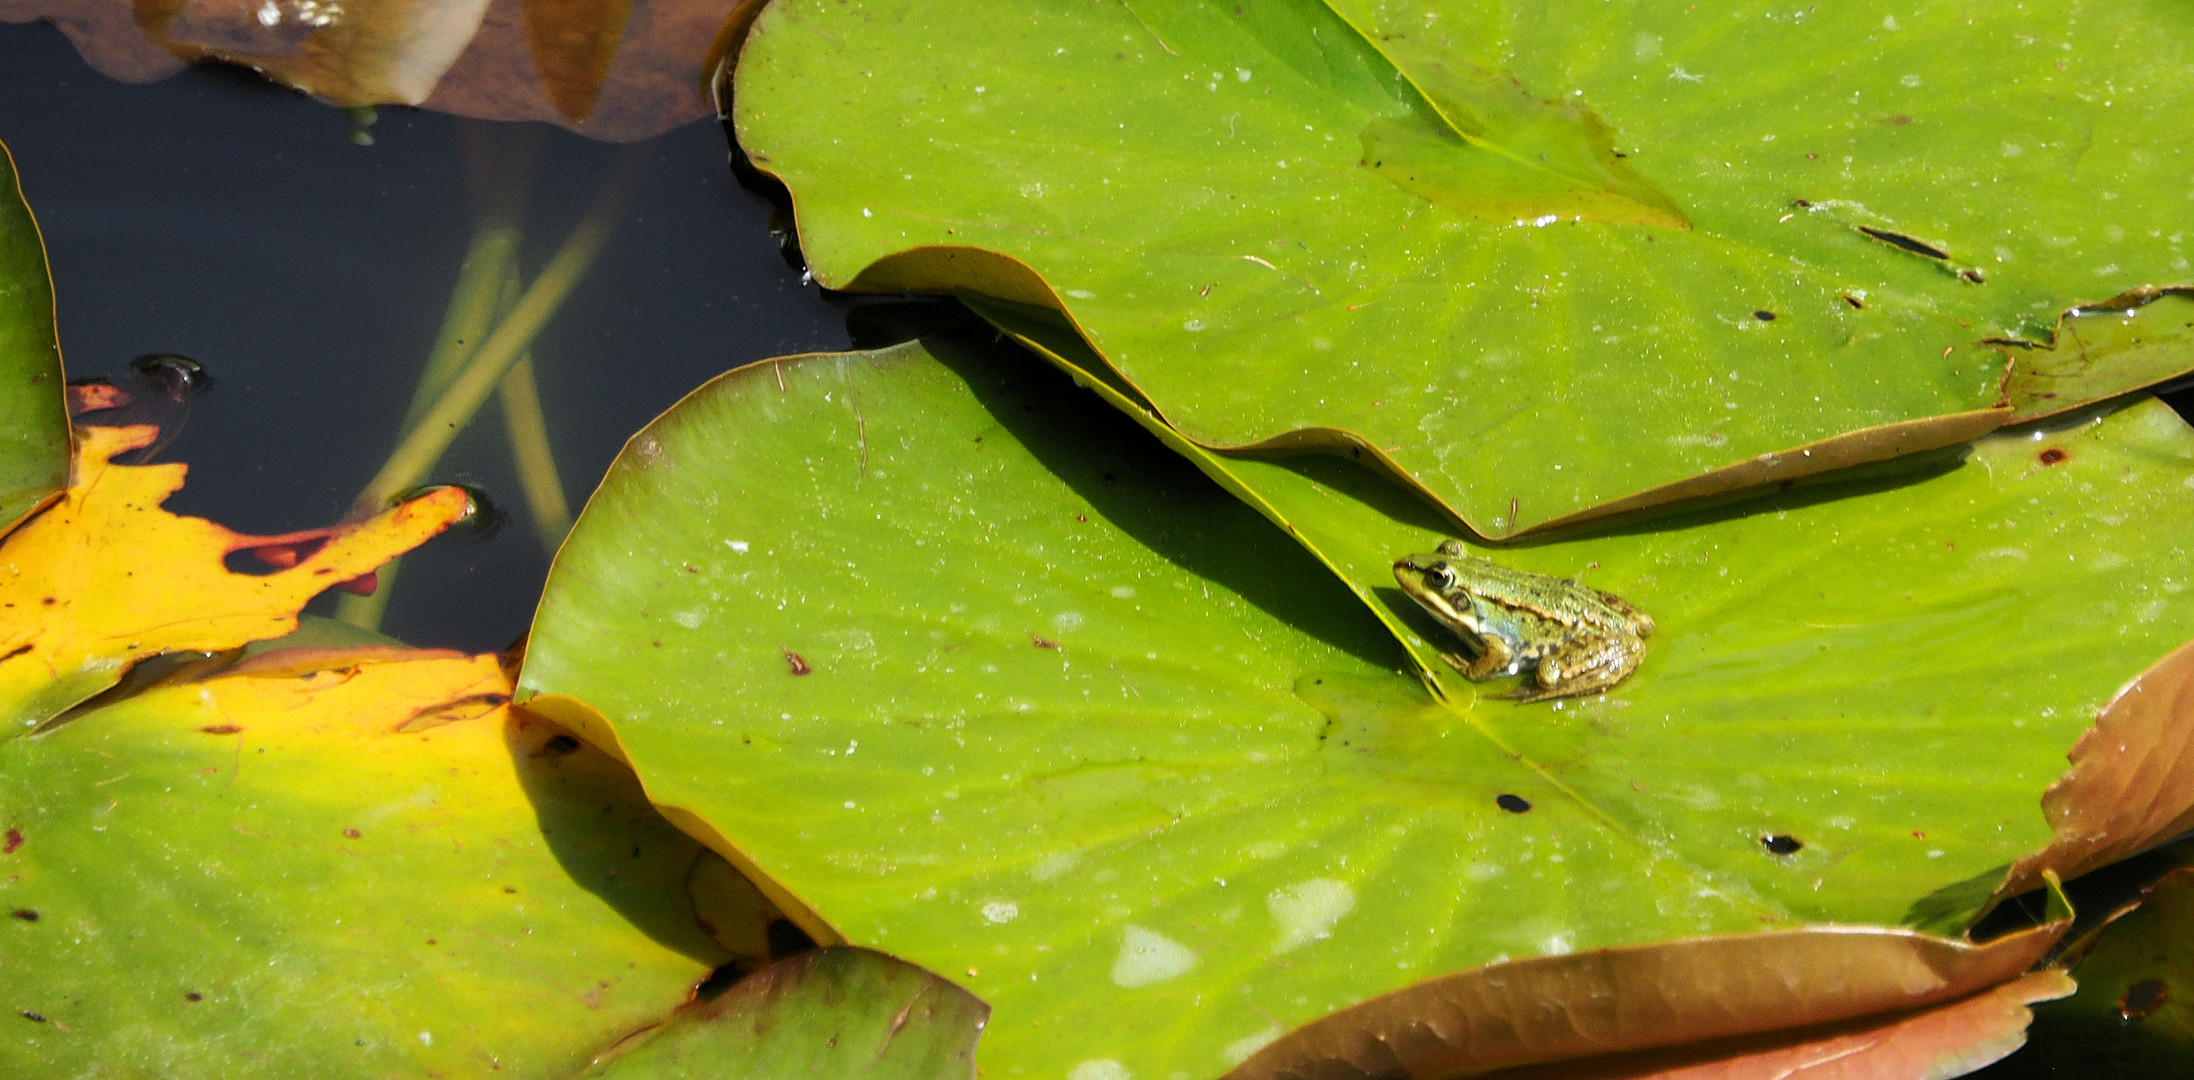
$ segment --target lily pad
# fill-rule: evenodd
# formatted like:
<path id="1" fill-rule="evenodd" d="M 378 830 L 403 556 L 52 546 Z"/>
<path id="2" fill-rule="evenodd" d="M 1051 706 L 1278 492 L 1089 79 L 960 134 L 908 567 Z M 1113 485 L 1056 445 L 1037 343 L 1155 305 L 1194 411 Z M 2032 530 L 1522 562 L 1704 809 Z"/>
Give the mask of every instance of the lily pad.
<path id="1" fill-rule="evenodd" d="M 0 144 L 0 533 L 5 533 L 67 485 L 70 450 L 62 371 L 55 328 L 53 296 L 41 236 L 21 193 L 11 154 Z"/>
<path id="2" fill-rule="evenodd" d="M 2194 1053 L 2194 904 L 2194 868 L 2181 867 L 2156 882 L 2137 907 L 2116 919 L 2080 945 L 2084 953 L 2072 970 L 2080 988 L 2074 996 L 2038 1009 L 2030 1048 L 1984 1075 L 1990 1080 L 2073 1075 L 2104 1075 L 2139 1080 L 2181 1077 Z"/>
<path id="3" fill-rule="evenodd" d="M 2003 339 L 2045 343 L 2060 311 L 2191 278 L 2184 221 L 2189 132 L 2172 111 L 2194 88 L 2186 15 L 2083 18 L 2075 2 L 1918 12 L 1879 0 L 1812 10 L 1640 0 L 1575 13 L 1485 0 L 1068 5 L 778 2 L 760 15 L 733 77 L 738 139 L 752 160 L 791 187 L 807 264 L 831 288 L 977 292 L 1064 309 L 1101 355 L 1186 436 L 1211 446 L 1317 442 L 1384 456 L 1487 536 L 1964 441 L 2002 422 Z M 2194 350 L 2179 342 L 2163 355 L 2080 383 L 2066 407 L 2194 368 Z"/>
<path id="4" fill-rule="evenodd" d="M 179 464 L 132 466 L 114 463 L 115 455 L 148 444 L 159 433 L 153 428 L 83 428 L 73 480 L 61 500 L 0 541 L 0 551 L 14 571 L 0 583 L 0 730 L 14 736 L 42 724 L 116 683 L 131 663 L 168 652 L 224 650 L 287 634 L 298 628 L 298 612 L 312 597 L 342 582 L 368 576 L 382 563 L 436 535 L 472 511 L 470 497 L 456 486 L 433 489 L 366 521 L 304 533 L 262 537 L 236 533 L 209 521 L 170 514 L 160 504 L 182 486 L 187 469 Z M 233 572 L 224 560 L 242 550 L 285 568 L 261 576 Z"/>
<path id="5" fill-rule="evenodd" d="M 703 1077 L 826 1077 L 832 1080 L 974 1080 L 975 1046 L 990 1009 L 972 995 L 933 973 L 869 950 L 838 947 L 803 954 L 761 971 L 712 1001 L 696 1003 L 631 1047 L 583 1075 L 588 1080 L 678 1080 Z"/>
<path id="6" fill-rule="evenodd" d="M 560 555 L 533 632 L 520 692 L 628 757 L 668 816 L 764 878 L 816 938 L 881 948 L 958 979 L 998 1009 L 982 1055 L 1001 1074 L 1221 1072 L 1316 1017 L 1434 978 L 1525 957 L 1822 923 L 1919 923 L 1954 931 L 1981 908 L 2009 862 L 2049 838 L 2037 803 L 2075 737 L 2119 680 L 2194 633 L 2194 615 L 2164 602 L 2190 528 L 2165 514 L 2120 523 L 2113 551 L 2153 556 L 2146 571 L 2018 558 L 2005 548 L 2049 543 L 2043 526 L 2089 520 L 2095 504 L 2194 476 L 2194 435 L 2160 407 L 2118 414 L 2045 443 L 2001 441 L 1977 467 L 1770 505 L 1766 512 L 1614 537 L 1594 580 L 1667 615 L 1644 670 L 1603 701 L 1529 706 L 1430 695 L 1390 635 L 1320 562 L 1118 416 L 985 338 L 935 338 L 890 350 L 766 363 L 721 377 L 633 439 Z M 1548 569 L 1602 555 L 1553 546 L 1512 552 Z M 2052 635 L 2027 622 L 2046 594 Z M 1348 578 L 1364 552 L 1328 555 Z"/>
<path id="7" fill-rule="evenodd" d="M 1953 932 L 1998 897 L 2040 885 L 2045 870 L 2069 877 L 2138 851 L 2194 825 L 2194 770 L 2185 751 L 2194 681 L 2194 643 L 2153 660 L 2194 628 L 2175 598 L 2189 586 L 2188 520 L 2177 516 L 2125 530 L 2153 492 L 2194 483 L 2194 435 L 2160 402 L 2136 405 L 2107 435 L 2094 421 L 2037 424 L 1981 442 L 1963 466 L 1936 454 L 1931 478 L 1913 471 L 1791 491 L 1736 512 L 1717 508 L 1610 535 L 1507 548 L 1471 544 L 1475 553 L 1539 572 L 1585 576 L 1642 604 L 1660 623 L 1648 655 L 1674 641 L 1794 641 L 1835 628 L 1841 639 L 1800 663 L 1779 642 L 1761 656 L 1788 660 L 1768 682 L 1803 681 L 1818 693 L 1757 694 L 1758 672 L 1728 668 L 1729 656 L 1712 648 L 1690 655 L 1673 694 L 1653 685 L 1619 686 L 1610 698 L 1571 704 L 1592 720 L 1549 743 L 1540 705 L 1484 700 L 1475 713 L 1505 738 L 1558 762 L 1597 798 L 1621 803 L 1661 766 L 1624 760 L 1665 740 L 1678 759 L 1736 725 L 1776 734 L 1798 727 L 1834 728 L 1854 697 L 1874 703 L 1876 716 L 1848 721 L 1894 742 L 1899 712 L 1979 732 L 1994 720 L 2024 730 L 2035 712 L 2044 727 L 2020 753 L 2029 782 L 2060 766 L 2050 748 L 2070 745 L 2073 768 L 2040 794 L 2047 834 L 1998 832 L 1996 857 L 2017 860 L 1903 912 L 1901 920 Z M 1428 551 L 1459 531 L 1381 471 L 1341 457 L 1206 451 L 1188 444 L 1103 374 L 1090 350 L 1049 311 L 967 297 L 983 317 L 1085 382 L 1288 532 L 1344 580 L 1410 651 L 1424 677 L 1451 701 L 1468 702 L 1477 689 L 1439 658 L 1462 645 L 1399 592 L 1390 569 L 1398 553 Z M 2082 597 L 2077 631 L 2056 641 L 2086 654 L 2086 700 L 2065 699 L 2061 674 L 2032 652 L 2034 629 L 2011 624 L 1956 647 L 1965 658 L 1954 678 L 1904 655 L 1916 623 L 1942 618 L 1946 627 L 2005 599 L 2063 589 Z M 1825 740 L 1810 764 L 1775 765 L 1778 804 L 1849 808 L 1859 789 Z M 2026 547 L 1974 545 L 1974 534 L 2018 534 L 2067 558 L 2033 560 Z M 1856 572 L 1883 602 L 1868 615 L 1846 587 Z M 2090 520 L 2111 524 L 2110 550 L 2082 549 Z M 1622 720 L 1631 708 L 1659 703 L 1663 726 Z M 1823 827 L 1859 819 L 1832 809 L 1805 824 L 1816 839 Z M 1652 590 L 1689 578 L 1689 608 Z M 1753 759 L 1738 759 L 1738 784 L 1765 783 Z M 1652 830 L 1674 837 L 1682 812 L 1654 815 Z M 1609 755 L 1593 737 L 1569 745 L 1575 731 L 1597 731 L 1621 750 Z M 2128 632 L 2125 612 L 2136 622 L 2166 620 L 2156 635 Z M 1892 852 L 1929 832 L 1925 824 L 1889 839 Z M 1687 784 L 1706 782 L 1712 770 L 1691 764 Z M 1810 833 L 1762 831 L 1785 845 Z M 1899 554 L 1941 546 L 1936 561 Z M 1879 841 L 1848 836 L 1847 851 Z"/>
<path id="8" fill-rule="evenodd" d="M 370 1077 L 485 1072 L 542 1079 L 573 1076 L 599 1051 L 668 1015 L 726 954 L 699 929 L 685 885 L 702 849 L 655 814 L 628 770 L 544 721 L 497 708 L 450 720 L 448 706 L 507 695 L 510 676 L 490 657 L 364 663 L 314 674 L 238 675 L 147 692 L 39 735 L 0 742 L 0 904 L 8 972 L 0 991 L 10 1018 L 0 1039 L 0 1071 L 10 1075 Z"/>

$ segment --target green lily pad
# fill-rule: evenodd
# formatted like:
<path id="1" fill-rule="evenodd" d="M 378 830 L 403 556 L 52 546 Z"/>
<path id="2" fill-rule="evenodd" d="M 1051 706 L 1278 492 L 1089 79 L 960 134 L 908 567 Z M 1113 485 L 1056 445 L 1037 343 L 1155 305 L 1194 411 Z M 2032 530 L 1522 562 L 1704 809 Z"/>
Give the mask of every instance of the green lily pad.
<path id="1" fill-rule="evenodd" d="M 2022 416 L 2052 415 L 2126 386 L 2159 382 L 2185 371 L 2187 355 L 2194 352 L 2194 288 L 2136 290 L 2109 301 L 2072 310 L 2062 317 L 2046 343 L 2005 343 L 2018 359 L 2005 389 Z"/>
<path id="2" fill-rule="evenodd" d="M 376 1077 L 441 1074 L 562 1078 L 576 1074 L 598 1051 L 667 1016 L 726 954 L 697 926 L 685 885 L 702 849 L 654 813 L 628 770 L 544 722 L 501 710 L 442 723 L 405 717 L 455 684 L 404 673 L 429 668 L 462 684 L 478 661 L 429 659 L 312 676 L 236 676 L 155 690 L 0 747 L 0 903 L 5 977 L 0 977 L 0 1072 L 10 1076 Z"/>
<path id="3" fill-rule="evenodd" d="M 745 979 L 714 1000 L 690 1006 L 643 1041 L 583 1075 L 590 1080 L 679 1080 L 703 1077 L 824 1077 L 830 1080 L 973 1080 L 976 1043 L 990 1010 L 981 1001 L 937 975 L 869 950 L 835 947 L 802 954 Z"/>
<path id="4" fill-rule="evenodd" d="M 807 263 L 832 288 L 979 292 L 1063 308 L 1101 354 L 1190 439 L 1226 448 L 1288 440 L 1347 444 L 1390 458 L 1474 529 L 1496 538 L 1552 522 L 1966 441 L 2000 422 L 2005 340 L 2045 343 L 2060 312 L 2150 286 L 2185 284 L 2189 130 L 2173 111 L 2194 87 L 2185 13 L 2082 18 L 2074 1 L 1923 12 L 1878 0 L 1811 10 L 1639 0 L 1575 12 L 1485 1 L 1024 6 L 997 0 L 950 5 L 781 0 L 760 15 L 735 73 L 737 137 L 752 159 L 792 188 Z M 2079 385 L 2075 405 L 2194 368 L 2194 349 L 2182 344 Z"/>
<path id="5" fill-rule="evenodd" d="M 2118 917 L 2084 944 L 2085 952 L 2072 970 L 2079 989 L 2072 997 L 2037 1008 L 2028 1048 L 1984 1074 L 1987 1080 L 2019 1080 L 2026 1077 L 2088 1075 L 2161 1080 L 2183 1076 L 2194 1053 L 2194 868 L 2181 867 L 2158 880 L 2135 909 Z M 2182 863 L 2189 855 L 2183 842 L 2176 854 Z"/>
<path id="6" fill-rule="evenodd" d="M 1503 553 L 1540 569 L 1584 569 L 1663 620 L 1643 670 L 1604 700 L 1530 706 L 1429 695 L 1390 634 L 1309 554 L 1116 415 L 983 335 L 757 366 L 721 377 L 636 437 L 582 517 L 548 584 L 520 684 L 540 707 L 592 706 L 672 820 L 689 821 L 772 880 L 817 938 L 875 946 L 960 980 L 997 1009 L 982 1055 L 997 1075 L 1216 1075 L 1298 1024 L 1428 978 L 1514 958 L 1825 922 L 1959 926 L 1984 903 L 2006 864 L 2049 837 L 2037 805 L 2074 738 L 2117 683 L 2194 631 L 2194 613 L 2168 603 L 2188 523 L 2152 509 L 2113 524 L 2115 563 L 2089 539 L 2059 568 L 2050 534 L 2194 474 L 2194 435 L 2155 406 L 2045 438 L 1991 442 L 1972 465 L 1919 482 L 1881 483 L 1614 537 Z M 1418 543 L 1404 520 L 1353 547 L 1323 539 L 1342 575 Z M 1362 505 L 1321 518 L 1297 508 L 1303 534 L 1368 519 Z"/>
<path id="7" fill-rule="evenodd" d="M 11 154 L 0 144 L 0 533 L 10 529 L 66 486 L 70 456 L 67 407 L 54 319 L 54 301 L 42 240 L 21 193 Z"/>

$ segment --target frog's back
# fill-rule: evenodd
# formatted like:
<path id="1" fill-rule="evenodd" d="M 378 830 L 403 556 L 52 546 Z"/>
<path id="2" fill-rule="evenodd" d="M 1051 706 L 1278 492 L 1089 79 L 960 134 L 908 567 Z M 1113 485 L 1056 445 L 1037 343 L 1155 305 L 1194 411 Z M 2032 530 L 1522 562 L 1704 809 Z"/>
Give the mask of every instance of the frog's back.
<path id="1" fill-rule="evenodd" d="M 1532 610 L 1555 622 L 1612 631 L 1628 630 L 1642 618 L 1650 634 L 1651 622 L 1627 602 L 1571 579 L 1509 567 L 1479 556 L 1467 555 L 1479 584 L 1478 589 L 1493 598 L 1516 607 Z"/>

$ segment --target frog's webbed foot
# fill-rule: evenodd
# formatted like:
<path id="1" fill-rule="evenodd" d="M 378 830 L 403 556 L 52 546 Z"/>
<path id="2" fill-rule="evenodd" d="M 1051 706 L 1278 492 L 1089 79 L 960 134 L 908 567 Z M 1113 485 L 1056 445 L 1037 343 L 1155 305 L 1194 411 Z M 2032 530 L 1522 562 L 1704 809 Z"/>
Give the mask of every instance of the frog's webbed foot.
<path id="1" fill-rule="evenodd" d="M 1489 637 L 1484 639 L 1483 646 L 1478 655 L 1467 663 L 1461 662 L 1452 653 L 1443 657 L 1470 681 L 1482 682 L 1508 675 L 1514 659 L 1514 652 L 1506 643 L 1497 638 Z"/>
<path id="2" fill-rule="evenodd" d="M 1533 676 L 1523 688 L 1501 697 L 1521 703 L 1529 703 L 1563 697 L 1586 695 L 1603 691 L 1621 682 L 1633 672 L 1642 658 L 1644 647 L 1642 640 L 1631 638 L 1574 644 L 1543 657 Z"/>

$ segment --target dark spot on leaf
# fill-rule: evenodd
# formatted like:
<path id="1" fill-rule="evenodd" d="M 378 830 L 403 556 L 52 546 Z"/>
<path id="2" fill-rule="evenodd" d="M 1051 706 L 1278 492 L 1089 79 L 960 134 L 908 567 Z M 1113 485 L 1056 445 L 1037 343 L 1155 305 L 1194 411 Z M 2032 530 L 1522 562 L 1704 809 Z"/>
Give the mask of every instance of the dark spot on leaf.
<path id="1" fill-rule="evenodd" d="M 41 1023 L 46 1022 L 46 1017 L 39 1013 L 29 1010 L 20 1010 L 19 1015 L 32 1021 Z"/>
<path id="2" fill-rule="evenodd" d="M 20 646 L 0 657 L 0 660 L 11 659 L 29 652 L 34 648 L 33 644 L 27 643 Z"/>
<path id="3" fill-rule="evenodd" d="M 1086 523 L 1088 519 L 1086 514 L 1078 513 L 1076 516 L 1076 521 Z M 25 646 L 26 650 L 29 646 Z"/>
<path id="4" fill-rule="evenodd" d="M 1914 839 L 1925 839 L 1927 835 L 1924 830 L 1912 830 L 1910 834 Z"/>
<path id="5" fill-rule="evenodd" d="M 1805 844 L 1794 837 L 1783 834 L 1766 834 L 1760 837 L 1760 843 L 1769 853 L 1780 856 L 1791 855 L 1802 849 Z"/>
<path id="6" fill-rule="evenodd" d="M 56 598 L 48 596 L 42 599 L 41 604 L 49 606 L 56 604 Z"/>
<path id="7" fill-rule="evenodd" d="M 4 834 L 4 843 L 0 843 L 0 854 L 11 854 L 20 848 L 24 842 L 23 836 L 17 828 L 8 828 Z"/>
<path id="8" fill-rule="evenodd" d="M 184 995 L 186 1000 L 190 1002 L 198 1002 L 203 1000 L 203 994 L 196 991 L 189 991 Z"/>
<path id="9" fill-rule="evenodd" d="M 579 740 L 569 735 L 559 734 L 544 742 L 541 753 L 546 755 L 559 756 L 567 755 L 579 749 L 580 745 Z"/>
<path id="10" fill-rule="evenodd" d="M 1031 636 L 1031 644 L 1037 648 L 1055 650 L 1059 649 L 1059 644 L 1057 641 L 1036 636 Z"/>
<path id="11" fill-rule="evenodd" d="M 1960 270 L 1958 275 L 1961 279 L 1977 284 L 1985 282 L 1985 275 L 1979 268 L 1968 267 Z"/>
<path id="12" fill-rule="evenodd" d="M 1840 296 L 1840 299 L 1855 310 L 1864 310 L 1866 305 L 1863 299 L 1855 294 L 1845 293 Z"/>
<path id="13" fill-rule="evenodd" d="M 516 894 L 519 890 L 514 886 L 505 885 L 502 891 L 507 894 Z"/>
<path id="14" fill-rule="evenodd" d="M 1912 117 L 1902 114 L 1893 114 L 1881 117 L 1881 122 L 1893 126 L 1904 126 L 1912 123 Z"/>
<path id="15" fill-rule="evenodd" d="M 1761 321 L 1772 321 L 1776 318 L 1776 314 L 1770 310 L 1762 309 L 1758 309 L 1752 313 L 1754 318 Z"/>
<path id="16" fill-rule="evenodd" d="M 362 832 L 355 828 L 346 828 L 342 830 L 342 835 L 347 838 L 354 839 L 362 838 Z"/>
<path id="17" fill-rule="evenodd" d="M 2045 466 L 2055 465 L 2065 460 L 2067 455 L 2063 448 L 2051 447 L 2041 451 L 2038 456 L 2039 462 Z"/>
<path id="18" fill-rule="evenodd" d="M 1532 804 L 1527 800 L 1514 794 L 1502 793 L 1496 799 L 1496 804 L 1502 809 L 1511 813 L 1521 814 L 1532 809 Z"/>
<path id="19" fill-rule="evenodd" d="M 1865 226 L 1857 226 L 1858 230 L 1867 236 L 1905 251 L 1940 260 L 1947 260 L 1951 257 L 1947 252 L 1912 237 L 1888 230 Z"/>
<path id="20" fill-rule="evenodd" d="M 781 646 L 781 650 L 788 665 L 790 674 L 794 676 L 805 676 L 811 673 L 812 669 L 801 655 Z"/>
<path id="21" fill-rule="evenodd" d="M 817 946 L 813 939 L 803 930 L 788 919 L 780 918 L 772 921 L 766 928 L 765 937 L 771 960 L 780 960 L 790 956 L 814 950 Z"/>
<path id="22" fill-rule="evenodd" d="M 10 912 L 12 917 L 27 922 L 37 922 L 41 917 L 35 909 L 19 908 Z"/>
<path id="23" fill-rule="evenodd" d="M 2119 1001 L 2119 1010 L 2122 1018 L 2127 1021 L 2140 1020 L 2168 1000 L 2168 986 L 2162 980 L 2150 978 L 2139 981 L 2129 986 Z"/>
<path id="24" fill-rule="evenodd" d="M 202 733 L 214 735 L 233 735 L 241 732 L 243 728 L 238 725 L 225 723 L 205 726 L 200 729 Z"/>

